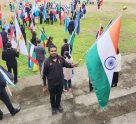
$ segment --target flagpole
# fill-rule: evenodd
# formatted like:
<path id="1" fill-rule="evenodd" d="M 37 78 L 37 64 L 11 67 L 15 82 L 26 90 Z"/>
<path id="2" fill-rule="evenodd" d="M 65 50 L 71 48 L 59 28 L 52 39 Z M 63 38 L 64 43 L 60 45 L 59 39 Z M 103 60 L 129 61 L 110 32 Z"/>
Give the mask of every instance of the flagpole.
<path id="1" fill-rule="evenodd" d="M 108 24 L 104 29 L 104 33 L 106 31 L 111 24 L 113 20 L 111 19 Z"/>
<path id="2" fill-rule="evenodd" d="M 11 97 L 12 95 L 11 90 L 9 88 L 7 84 L 7 89 L 10 95 Z"/>

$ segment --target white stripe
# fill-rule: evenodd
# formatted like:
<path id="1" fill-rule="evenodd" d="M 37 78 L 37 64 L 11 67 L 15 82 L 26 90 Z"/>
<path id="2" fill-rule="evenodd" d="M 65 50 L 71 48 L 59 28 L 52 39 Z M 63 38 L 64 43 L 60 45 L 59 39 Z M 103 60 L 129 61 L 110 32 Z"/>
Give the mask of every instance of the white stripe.
<path id="1" fill-rule="evenodd" d="M 26 47 L 24 38 L 20 38 L 23 37 L 22 32 L 21 31 L 17 20 L 15 16 L 15 26 L 16 32 L 17 40 L 19 43 L 20 53 L 26 55 L 28 55 L 27 48 Z"/>
<path id="2" fill-rule="evenodd" d="M 2 69 L 0 67 L 0 71 L 4 78 L 5 78 L 7 84 L 8 82 L 9 84 L 14 86 L 15 87 L 14 83 L 12 82 Z"/>
<path id="3" fill-rule="evenodd" d="M 17 42 L 14 40 L 16 40 L 14 32 L 13 32 L 11 41 L 12 47 L 12 48 L 16 49 L 17 47 Z"/>
<path id="4" fill-rule="evenodd" d="M 99 39 L 97 42 L 98 53 L 104 69 L 106 74 L 109 81 L 110 87 L 112 83 L 112 81 L 114 69 L 113 70 L 109 70 L 106 68 L 104 63 L 107 58 L 111 56 L 115 57 L 116 59 L 116 54 L 115 49 L 113 45 L 112 41 L 110 37 L 109 30 L 107 30 Z"/>
<path id="5" fill-rule="evenodd" d="M 34 46 L 35 45 L 31 44 L 30 49 L 30 54 L 31 58 L 34 51 Z"/>
<path id="6" fill-rule="evenodd" d="M 31 42 L 30 45 L 31 43 L 30 50 L 30 57 L 33 58 L 32 53 L 33 55 L 34 50 L 34 46 L 35 47 Z M 32 66 L 32 62 L 33 63 L 30 59 L 30 66 Z"/>

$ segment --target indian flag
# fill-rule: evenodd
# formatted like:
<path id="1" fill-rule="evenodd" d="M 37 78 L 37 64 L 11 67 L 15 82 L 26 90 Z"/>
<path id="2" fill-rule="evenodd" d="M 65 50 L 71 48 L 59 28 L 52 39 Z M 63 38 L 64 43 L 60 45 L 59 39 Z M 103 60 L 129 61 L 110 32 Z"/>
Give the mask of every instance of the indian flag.
<path id="1" fill-rule="evenodd" d="M 34 51 L 34 47 L 36 47 L 31 43 L 29 43 L 29 48 L 28 61 L 28 66 L 31 70 L 35 72 L 38 71 L 38 61 L 36 59 L 36 55 Z"/>
<path id="2" fill-rule="evenodd" d="M 106 32 L 104 32 L 102 36 L 98 39 L 88 51 L 86 57 L 86 63 L 90 79 L 92 80 L 94 91 L 95 89 L 96 96 L 97 96 L 100 107 L 103 108 L 107 105 L 110 93 L 110 89 L 111 87 L 114 70 L 116 66 L 116 53 L 117 51 L 119 38 L 122 16 L 119 16 L 109 28 Z"/>

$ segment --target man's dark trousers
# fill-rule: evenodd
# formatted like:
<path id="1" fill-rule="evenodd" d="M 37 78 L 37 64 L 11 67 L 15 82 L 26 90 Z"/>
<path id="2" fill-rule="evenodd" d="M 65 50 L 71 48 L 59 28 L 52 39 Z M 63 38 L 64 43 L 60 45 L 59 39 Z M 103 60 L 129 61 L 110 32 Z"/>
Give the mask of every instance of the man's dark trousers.
<path id="1" fill-rule="evenodd" d="M 13 66 L 7 65 L 8 71 L 9 72 L 11 73 L 11 69 L 13 68 L 14 77 L 14 81 L 17 81 L 17 64 L 16 64 Z"/>
<path id="2" fill-rule="evenodd" d="M 11 103 L 11 102 L 7 93 L 5 90 L 5 87 L 0 87 L 0 98 L 4 103 L 7 107 L 11 114 L 14 114 L 15 112 L 15 110 Z M 1 109 L 0 112 L 1 114 Z"/>
<path id="3" fill-rule="evenodd" d="M 52 109 L 57 108 L 60 106 L 61 98 L 61 97 L 63 90 L 63 82 L 60 83 L 60 84 L 52 86 L 49 86 L 50 98 L 51 105 Z"/>

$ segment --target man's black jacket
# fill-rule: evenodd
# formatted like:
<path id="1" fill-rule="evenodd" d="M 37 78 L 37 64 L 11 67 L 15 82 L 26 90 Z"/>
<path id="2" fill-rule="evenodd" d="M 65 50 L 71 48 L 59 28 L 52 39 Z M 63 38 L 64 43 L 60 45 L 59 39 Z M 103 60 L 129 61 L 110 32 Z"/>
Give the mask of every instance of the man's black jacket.
<path id="1" fill-rule="evenodd" d="M 69 52 L 69 48 L 71 53 L 72 49 L 72 48 L 70 44 L 66 43 L 62 46 L 61 51 L 61 56 L 64 56 L 64 52 L 67 51 Z"/>
<path id="2" fill-rule="evenodd" d="M 49 57 L 44 63 L 43 76 L 43 78 L 42 76 L 44 83 L 45 86 L 46 84 L 46 77 L 48 81 L 48 85 L 49 87 L 52 86 L 59 85 L 57 84 L 63 83 L 64 76 L 63 73 L 63 67 L 69 68 L 73 68 L 73 65 L 67 62 L 63 57 L 57 56 L 57 60 L 55 63 L 52 58 L 53 57 Z"/>
<path id="3" fill-rule="evenodd" d="M 6 61 L 7 66 L 13 66 L 17 65 L 16 57 L 19 57 L 19 51 L 18 53 L 15 49 L 11 48 L 9 48 L 5 50 L 2 52 L 2 59 Z"/>

